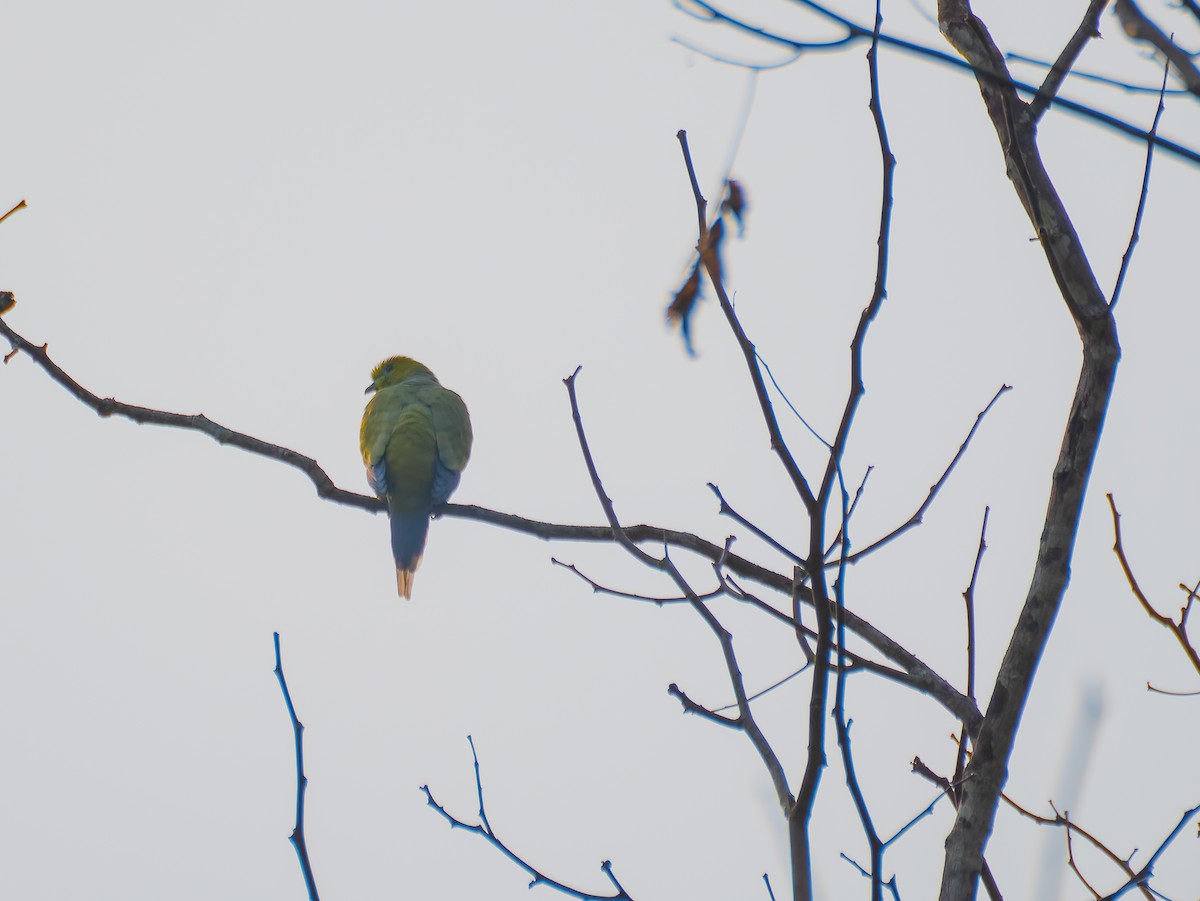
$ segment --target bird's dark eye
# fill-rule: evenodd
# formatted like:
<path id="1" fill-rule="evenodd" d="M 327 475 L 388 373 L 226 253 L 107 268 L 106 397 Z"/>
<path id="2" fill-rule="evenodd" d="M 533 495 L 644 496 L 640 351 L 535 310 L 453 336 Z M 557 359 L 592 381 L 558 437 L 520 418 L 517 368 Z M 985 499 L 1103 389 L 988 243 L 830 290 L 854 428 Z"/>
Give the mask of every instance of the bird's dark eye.
<path id="1" fill-rule="evenodd" d="M 393 366 L 392 364 L 388 364 L 385 368 L 385 373 L 389 373 L 393 370 Z"/>

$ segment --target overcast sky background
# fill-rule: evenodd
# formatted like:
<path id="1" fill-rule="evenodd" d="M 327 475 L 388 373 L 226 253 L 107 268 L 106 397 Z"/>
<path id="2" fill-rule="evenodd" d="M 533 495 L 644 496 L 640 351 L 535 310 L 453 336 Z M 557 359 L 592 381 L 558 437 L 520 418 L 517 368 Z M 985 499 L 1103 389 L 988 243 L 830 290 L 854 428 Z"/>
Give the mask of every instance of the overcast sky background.
<path id="1" fill-rule="evenodd" d="M 783 55 L 692 21 L 664 1 L 419 4 L 214 2 L 200 6 L 127 1 L 11 4 L 6 13 L 2 206 L 31 204 L 0 227 L 3 287 L 19 300 L 5 319 L 98 395 L 209 418 L 316 458 L 341 487 L 367 491 L 355 440 L 371 367 L 388 354 L 414 355 L 468 402 L 476 445 L 455 500 L 556 522 L 603 521 L 577 448 L 562 379 L 582 363 L 578 393 L 597 462 L 622 519 L 697 532 L 785 572 L 787 561 L 719 516 L 706 482 L 783 542 L 802 546 L 807 525 L 769 446 L 739 353 L 711 300 L 696 314 L 696 360 L 662 320 L 695 241 L 695 211 L 674 133 L 686 127 L 705 191 L 715 200 L 746 97 L 747 76 L 672 42 L 679 37 L 763 62 Z M 602 893 L 604 858 L 636 899 L 766 897 L 762 873 L 786 896 L 786 833 L 764 769 L 745 737 L 681 714 L 668 683 L 715 707 L 732 700 L 717 644 L 693 612 L 594 595 L 551 554 L 611 586 L 669 595 L 672 587 L 607 547 L 554 545 L 459 518 L 435 521 L 411 604 L 397 600 L 384 518 L 318 500 L 300 473 L 189 433 L 97 418 L 20 355 L 0 370 L 5 475 L 0 532 L 1 897 L 26 899 L 303 898 L 304 889 L 291 845 L 295 779 L 290 725 L 272 670 L 275 629 L 307 743 L 309 849 L 324 898 L 527 898 L 526 877 L 482 840 L 449 827 L 424 804 L 420 784 L 465 820 L 477 812 L 467 734 L 476 737 L 492 826 L 548 875 Z M 943 66 L 884 50 L 881 93 L 898 165 L 889 297 L 867 343 L 866 394 L 846 461 L 851 479 L 876 466 L 851 533 L 863 545 L 911 515 L 997 387 L 1011 384 L 921 528 L 849 572 L 849 604 L 963 687 L 963 601 L 985 504 L 993 508 L 977 597 L 983 701 L 1026 589 L 1079 356 L 1079 341 L 1012 188 L 973 79 Z M 1196 571 L 1200 399 L 1195 389 L 1195 225 L 1200 169 L 1162 154 L 1118 319 L 1124 355 L 1078 543 L 1071 586 L 1025 717 L 1007 791 L 1042 814 L 1052 798 L 1121 855 L 1153 849 L 1200 796 L 1197 701 L 1146 693 L 1145 685 L 1194 690 L 1197 680 L 1173 641 L 1138 609 L 1117 569 L 1104 491 L 1116 494 L 1134 567 L 1161 610 L 1176 612 Z M 734 170 L 751 196 L 745 240 L 727 243 L 728 278 L 746 327 L 794 404 L 825 435 L 833 434 L 847 390 L 848 344 L 872 285 L 880 180 L 863 45 L 763 74 Z M 1043 153 L 1104 286 L 1111 287 L 1131 230 L 1145 147 L 1080 119 L 1051 111 L 1040 128 Z M 855 677 L 849 699 L 864 791 L 886 835 L 936 796 L 908 767 L 915 755 L 948 773 L 956 723 L 930 701 L 891 685 Z M 865 897 L 868 886 L 838 854 L 867 859 L 832 746 L 818 809 L 816 879 L 822 897 Z M 1074 30 L 1086 2 L 976 4 L 1002 49 L 1051 59 Z M 1001 810 L 988 854 L 1006 898 L 1034 897 L 1044 841 L 1064 838 Z M 726 602 L 715 607 L 735 634 L 749 690 L 761 689 L 799 666 L 793 637 Z M 905 898 L 932 897 L 952 812 L 944 801 L 887 855 Z M 796 787 L 802 772 L 808 682 L 797 678 L 756 705 Z M 1162 72 L 1106 16 L 1079 67 L 1154 85 Z M 1104 706 L 1077 798 L 1063 798 L 1072 729 L 1090 689 Z M 1161 891 L 1192 899 L 1200 880 L 1194 825 L 1159 863 Z M 1068 94 L 1148 127 L 1156 99 L 1072 81 Z M 835 36 L 777 0 L 739 6 L 749 18 L 809 37 Z M 916 6 L 896 0 L 883 8 L 889 31 L 941 49 L 947 47 Z M 1170 98 L 1162 133 L 1200 146 L 1197 102 Z M 784 424 L 805 467 L 821 465 L 820 449 L 791 418 Z M 1121 884 L 1116 870 L 1084 853 L 1085 870 L 1103 892 Z M 856 0 L 838 8 L 868 24 L 873 6 Z M 1069 875 L 1058 898 L 1089 897 Z M 680 558 L 702 587 L 711 569 Z"/>

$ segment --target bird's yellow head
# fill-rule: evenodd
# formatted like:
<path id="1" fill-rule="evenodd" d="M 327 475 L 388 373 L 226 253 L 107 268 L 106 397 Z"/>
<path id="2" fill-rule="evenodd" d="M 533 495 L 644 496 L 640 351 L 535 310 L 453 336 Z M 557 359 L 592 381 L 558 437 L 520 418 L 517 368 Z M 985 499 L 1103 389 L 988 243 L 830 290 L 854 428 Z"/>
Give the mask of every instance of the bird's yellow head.
<path id="1" fill-rule="evenodd" d="M 393 356 L 377 364 L 371 373 L 372 381 L 364 393 L 372 393 L 401 383 L 415 375 L 424 375 L 436 380 L 431 371 L 422 364 L 411 358 L 403 356 Z"/>

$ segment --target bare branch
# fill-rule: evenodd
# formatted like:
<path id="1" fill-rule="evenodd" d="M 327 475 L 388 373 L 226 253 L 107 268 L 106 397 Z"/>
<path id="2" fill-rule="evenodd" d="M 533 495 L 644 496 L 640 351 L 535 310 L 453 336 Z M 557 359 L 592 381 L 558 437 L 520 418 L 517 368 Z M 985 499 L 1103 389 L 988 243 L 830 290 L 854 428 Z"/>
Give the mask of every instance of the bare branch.
<path id="1" fill-rule="evenodd" d="M 584 428 L 575 389 L 575 381 L 580 369 L 565 380 L 579 445 L 595 490 L 616 541 L 632 556 L 647 567 L 665 572 L 689 600 L 690 604 L 718 640 L 738 707 L 737 725 L 746 735 L 764 763 L 775 789 L 778 801 L 786 813 L 791 808 L 793 801 L 782 764 L 757 722 L 750 707 L 733 644 L 733 636 L 694 591 L 667 554 L 659 559 L 640 549 L 626 534 L 619 522 L 612 502 L 605 490 L 592 456 Z M 728 555 L 724 548 L 717 560 L 723 563 Z"/>
<path id="2" fill-rule="evenodd" d="M 611 894 L 601 895 L 587 892 L 549 877 L 514 851 L 495 834 L 486 813 L 478 758 L 472 737 L 468 736 L 473 758 L 480 820 L 479 824 L 470 824 L 454 816 L 436 801 L 428 785 L 421 785 L 421 791 L 425 794 L 428 804 L 454 828 L 460 828 L 481 836 L 532 878 L 528 887 L 543 886 L 554 889 L 580 901 L 634 901 L 616 878 L 610 861 L 604 860 L 599 867 L 616 891 Z"/>
<path id="3" fill-rule="evenodd" d="M 1052 107 L 1077 115 L 1139 141 L 1152 140 L 1161 150 L 1194 164 L 1200 164 L 1200 151 L 1159 136 L 1153 136 L 1134 125 L 1102 111 L 1055 94 Z M 971 70 L 978 78 L 989 79 L 1001 84 L 1009 84 L 1022 93 L 1034 96 L 1041 87 L 1012 79 L 1003 63 L 1004 57 L 999 57 L 1000 65 L 994 68 L 975 66 L 961 58 L 936 49 L 881 33 L 878 41 L 886 46 L 961 70 Z M 759 28 L 724 12 L 704 0 L 687 0 L 690 5 L 705 12 L 704 21 L 734 29 L 768 43 L 792 50 L 821 50 L 825 48 Z M 846 29 L 845 43 L 871 40 L 872 31 L 810 0 L 799 0 L 803 6 Z"/>
<path id="4" fill-rule="evenodd" d="M 765 358 L 756 349 L 756 357 L 766 373 L 773 387 L 796 418 L 812 436 L 828 450 L 832 446 L 813 427 L 798 410 L 789 398 L 774 376 L 770 366 Z"/>
<path id="5" fill-rule="evenodd" d="M 966 649 L 967 665 L 967 695 L 973 700 L 976 696 L 976 663 L 974 594 L 983 555 L 986 549 L 986 531 L 990 508 L 985 507 L 978 548 L 968 586 L 963 595 L 966 612 L 967 645 Z M 968 751 L 967 747 L 969 736 L 968 725 L 964 723 L 959 739 L 953 781 L 957 782 L 962 779 L 968 759 Z"/>
<path id="6" fill-rule="evenodd" d="M 338 488 L 313 458 L 229 429 L 202 416 L 191 416 L 133 406 L 108 398 L 103 400 L 82 386 L 50 359 L 45 347 L 32 344 L 0 318 L 0 334 L 7 338 L 14 349 L 25 354 L 80 401 L 102 415 L 120 415 L 137 420 L 137 416 L 153 414 L 156 424 L 209 434 L 220 442 L 291 465 L 306 473 L 317 487 L 319 497 L 375 513 L 386 509 L 382 500 Z M 863 667 L 932 697 L 950 712 L 977 725 L 981 718 L 977 707 L 920 659 L 865 620 L 847 610 L 847 626 L 903 670 L 899 671 L 862 661 Z M 793 579 L 726 551 L 723 547 L 691 533 L 642 524 L 622 528 L 623 534 L 635 543 L 661 543 L 689 551 L 714 562 L 722 560 L 723 569 L 791 597 L 794 591 Z M 435 509 L 435 515 L 471 520 L 512 530 L 546 540 L 613 542 L 612 526 L 560 524 L 541 521 L 473 505 L 447 504 Z M 749 601 L 789 627 L 795 624 L 793 617 L 762 602 Z M 797 598 L 812 604 L 811 593 L 801 587 Z"/>
<path id="7" fill-rule="evenodd" d="M 802 565 L 806 562 L 804 558 L 792 551 L 738 512 L 727 502 L 718 486 L 710 482 L 706 485 L 716 496 L 720 504 L 719 514 L 729 516 L 763 541 L 793 562 Z"/>
<path id="8" fill-rule="evenodd" d="M 25 199 L 21 199 L 16 205 L 6 212 L 0 217 L 0 223 L 6 220 L 15 213 L 27 207 L 28 205 Z"/>
<path id="9" fill-rule="evenodd" d="M 770 62 L 756 62 L 744 59 L 740 59 L 708 49 L 688 40 L 675 36 L 670 40 L 690 51 L 714 61 L 753 72 L 763 72 L 787 67 L 799 59 L 803 51 L 795 50 L 778 60 Z M 843 45 L 846 41 L 839 41 Z"/>
<path id="10" fill-rule="evenodd" d="M 1002 795 L 1002 799 L 1009 807 L 1022 816 L 1031 820 L 1039 825 L 1048 826 L 1060 826 L 1066 829 L 1068 835 L 1073 833 L 1090 843 L 1093 847 L 1117 866 L 1131 879 L 1136 875 L 1128 861 L 1128 857 L 1122 857 L 1101 841 L 1094 835 L 1074 822 L 1070 821 L 1068 816 L 1060 813 L 1051 803 L 1051 808 L 1054 812 L 1054 817 L 1039 816 L 1016 802 L 1007 795 Z M 1153 901 L 1153 894 L 1143 886 L 1141 890 L 1147 901 Z M 1087 885 L 1077 868 L 1073 867 L 1078 877 Z M 1099 892 L 1093 892 L 1094 896 L 1099 897 Z"/>
<path id="11" fill-rule="evenodd" d="M 1184 827 L 1200 812 L 1200 804 L 1185 811 L 1174 828 L 1160 844 L 1143 867 L 1121 887 L 1116 891 L 1106 897 L 1101 901 L 1114 901 L 1133 887 L 1141 887 L 1146 886 L 1153 874 L 1155 866 L 1162 855 L 1178 836 Z"/>
<path id="12" fill-rule="evenodd" d="M 866 484 L 870 476 L 874 470 L 874 466 L 870 464 L 865 471 L 862 478 L 857 488 L 848 512 L 848 520 L 852 518 L 860 500 L 864 494 Z M 839 525 L 839 530 L 829 545 L 824 555 L 826 561 L 830 558 L 834 550 L 841 545 L 843 538 Z"/>
<path id="13" fill-rule="evenodd" d="M 1069 74 L 1071 78 L 1089 81 L 1108 86 L 1118 88 L 1127 93 L 1148 93 L 1159 94 L 1161 89 L 1158 85 L 1143 85 L 1121 80 L 1082 70 L 1073 67 Z M 1049 69 L 1053 63 L 1009 51 L 1005 53 L 1005 61 L 1027 64 Z M 1164 93 L 1169 96 L 1183 95 L 1190 93 L 1184 89 L 1167 89 Z"/>
<path id="14" fill-rule="evenodd" d="M 551 564 L 561 567 L 571 572 L 591 587 L 594 593 L 605 594 L 611 596 L 651 603 L 661 607 L 666 604 L 688 603 L 689 599 L 685 596 L 656 597 L 610 588 L 597 582 L 582 572 L 573 564 L 569 564 L 552 557 Z M 710 600 L 725 594 L 725 589 L 720 587 L 714 591 L 698 596 L 703 600 Z M 768 607 L 773 612 L 788 619 L 787 615 Z"/>
<path id="15" fill-rule="evenodd" d="M 1067 860 L 1069 868 L 1073 871 L 1083 886 L 1095 897 L 1099 897 L 1099 893 L 1092 885 L 1084 875 L 1078 864 L 1074 854 L 1074 847 L 1069 819 L 1069 812 L 1064 812 L 1064 820 L 1066 820 L 1067 828 L 1065 832 L 1067 852 Z"/>
<path id="16" fill-rule="evenodd" d="M 677 134 L 696 204 L 699 227 L 698 250 L 728 323 L 742 351 L 768 432 L 772 450 L 778 456 L 803 503 L 811 511 L 814 497 L 783 437 L 759 368 L 756 351 L 737 318 L 724 286 L 720 265 L 719 246 L 724 227 L 719 218 L 710 229 L 706 223 L 705 214 L 707 203 L 700 190 L 696 177 L 685 130 L 681 129 Z"/>
<path id="17" fill-rule="evenodd" d="M 1029 107 L 1029 114 L 1034 121 L 1040 119 L 1058 92 L 1079 55 L 1089 40 L 1099 36 L 1099 17 L 1109 0 L 1091 0 L 1079 26 L 1051 68 Z"/>
<path id="18" fill-rule="evenodd" d="M 1115 0 L 1113 7 L 1115 13 L 1127 35 L 1132 39 L 1152 45 L 1174 70 L 1176 75 L 1185 86 L 1189 92 L 1200 96 L 1200 72 L 1193 63 L 1190 55 L 1180 47 L 1142 12 L 1132 0 Z"/>
<path id="19" fill-rule="evenodd" d="M 274 671 L 282 692 L 292 725 L 294 737 L 297 785 L 296 792 L 296 813 L 294 829 L 289 839 L 296 852 L 310 901 L 319 901 L 319 897 L 305 839 L 304 825 L 305 798 L 308 781 L 304 772 L 303 755 L 303 726 L 297 717 L 282 667 L 279 632 L 274 632 L 273 637 L 275 661 Z"/>
<path id="20" fill-rule="evenodd" d="M 1146 156 L 1141 189 L 1131 235 L 1126 251 L 1123 255 L 1119 271 L 1110 302 L 1110 308 L 1114 306 L 1119 298 L 1132 256 L 1134 248 L 1140 238 L 1140 229 L 1147 201 L 1154 148 L 1153 140 L 1147 142 Z M 1150 131 L 1151 136 L 1156 134 L 1161 117 L 1164 111 L 1164 94 L 1169 69 L 1169 65 L 1164 67 L 1163 81 L 1159 91 L 1158 102 Z"/>
<path id="21" fill-rule="evenodd" d="M 1191 607 L 1195 594 L 1189 590 L 1189 599 L 1182 612 L 1178 623 L 1156 610 L 1140 587 L 1128 561 L 1124 548 L 1120 525 L 1120 517 L 1112 494 L 1108 492 L 1107 496 L 1113 521 L 1114 535 L 1114 550 L 1132 592 L 1150 618 L 1164 627 L 1174 636 L 1195 669 L 1200 673 L 1200 654 L 1190 641 L 1186 628 L 1187 614 Z"/>
<path id="22" fill-rule="evenodd" d="M 867 332 L 882 306 L 887 289 L 894 179 L 896 160 L 891 150 L 881 104 L 878 73 L 878 52 L 881 18 L 877 0 L 875 22 L 867 55 L 870 90 L 869 108 L 872 114 L 880 151 L 882 175 L 875 278 L 872 295 L 861 315 L 851 346 L 850 390 L 838 430 L 833 442 L 818 495 L 822 508 L 829 497 L 844 455 L 854 417 L 865 390 L 862 375 L 862 361 Z"/>
<path id="23" fill-rule="evenodd" d="M 765 688 L 748 695 L 748 700 L 753 701 L 764 696 L 792 680 L 809 669 L 811 663 L 806 662 L 805 665 L 786 676 L 772 683 Z M 732 709 L 737 705 L 732 704 L 716 709 L 716 712 L 721 712 L 728 709 Z M 846 668 L 851 669 L 852 664 Z"/>
<path id="24" fill-rule="evenodd" d="M 678 699 L 683 707 L 685 713 L 692 713 L 724 726 L 741 731 L 742 725 L 739 719 L 725 716 L 700 704 L 692 699 L 674 682 L 668 686 L 668 694 Z"/>
<path id="25" fill-rule="evenodd" d="M 959 807 L 961 796 L 959 789 L 962 785 L 963 779 L 948 780 L 931 770 L 918 756 L 912 762 L 912 771 L 942 788 L 957 811 Z M 985 857 L 981 862 L 980 880 L 991 901 L 1003 901 L 1002 893 Z"/>
<path id="26" fill-rule="evenodd" d="M 838 661 L 833 717 L 846 783 L 868 845 L 870 857 L 869 877 L 872 901 L 882 901 L 884 882 L 882 872 L 885 845 L 876 828 L 857 774 L 851 739 L 851 722 L 846 714 L 845 597 L 847 559 L 851 546 L 849 526 L 850 512 L 850 497 L 843 478 L 841 463 L 855 408 L 865 389 L 861 375 L 861 357 L 867 327 L 876 314 L 885 295 L 892 202 L 892 182 L 895 160 L 890 151 L 880 98 L 878 74 L 878 35 L 882 25 L 881 0 L 876 0 L 874 36 L 867 56 L 870 86 L 870 105 L 876 126 L 883 164 L 882 198 L 875 289 L 852 343 L 852 389 L 838 433 L 830 453 L 829 465 L 836 475 L 841 506 L 840 526 L 841 548 L 835 588 Z M 832 485 L 828 468 L 820 496 L 823 507 Z M 814 588 L 821 580 L 822 572 L 814 576 Z"/>
<path id="27" fill-rule="evenodd" d="M 211 437 L 220 444 L 234 446 L 251 453 L 281 462 L 300 470 L 313 482 L 320 498 L 377 513 L 387 510 L 384 501 L 338 488 L 315 460 L 291 450 L 230 429 L 211 420 L 202 414 L 186 415 L 122 403 L 112 398 L 101 398 L 82 386 L 51 360 L 45 345 L 36 346 L 10 328 L 4 319 L 0 317 L 0 334 L 7 338 L 13 348 L 22 351 L 76 398 L 102 417 L 117 415 L 141 424 L 152 424 L 198 431 Z"/>
<path id="28" fill-rule="evenodd" d="M 951 460 L 942 473 L 930 488 L 925 498 L 915 512 L 905 522 L 888 533 L 847 558 L 847 562 L 854 563 L 873 552 L 890 543 L 909 530 L 923 523 L 923 518 L 966 451 L 983 420 L 1002 395 L 1013 389 L 1010 385 L 1003 384 L 985 407 L 978 414 L 971 428 Z"/>
<path id="29" fill-rule="evenodd" d="M 1066 588 L 1082 508 L 1115 377 L 1120 351 L 1112 311 L 1099 287 L 1079 237 L 1043 165 L 1037 145 L 1037 129 L 1008 74 L 1004 59 L 983 23 L 973 14 L 968 0 L 939 0 L 939 24 L 943 34 L 975 71 L 980 92 L 1007 161 L 1007 169 L 1018 196 L 1035 230 L 1061 296 L 1075 323 L 1082 345 L 1082 366 L 1052 480 L 1045 521 L 1030 587 L 1001 665 L 963 785 L 961 803 L 947 842 L 940 901 L 960 901 L 974 894 L 1021 717 Z"/>

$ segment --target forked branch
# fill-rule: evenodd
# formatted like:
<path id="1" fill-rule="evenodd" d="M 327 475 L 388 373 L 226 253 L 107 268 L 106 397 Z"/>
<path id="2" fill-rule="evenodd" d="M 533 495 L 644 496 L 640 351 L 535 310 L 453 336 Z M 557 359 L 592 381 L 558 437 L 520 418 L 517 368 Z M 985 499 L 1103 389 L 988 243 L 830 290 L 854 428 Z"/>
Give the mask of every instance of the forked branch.
<path id="1" fill-rule="evenodd" d="M 1075 324 L 1082 343 L 1082 365 L 1052 479 L 1043 532 L 1027 597 L 1001 665 L 964 779 L 958 813 L 947 841 L 940 901 L 968 901 L 973 898 L 1016 738 L 1017 728 L 1066 589 L 1082 506 L 1113 386 L 1120 351 L 1112 312 L 1097 282 L 1084 248 L 1043 164 L 1037 145 L 1036 123 L 1009 76 L 1004 58 L 982 21 L 973 13 L 968 0 L 939 0 L 938 17 L 942 33 L 975 71 L 982 98 L 1008 163 L 1007 169 L 1016 193 L 1034 227 L 1059 292 Z"/>

